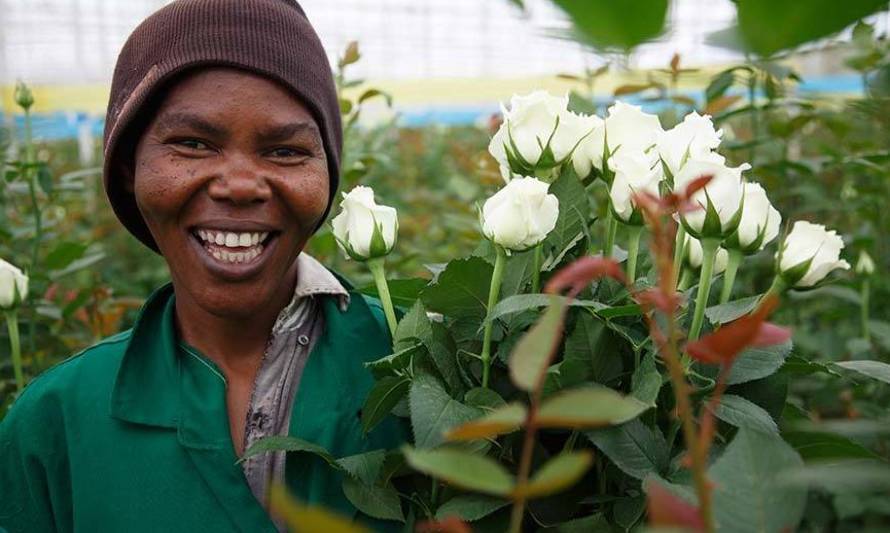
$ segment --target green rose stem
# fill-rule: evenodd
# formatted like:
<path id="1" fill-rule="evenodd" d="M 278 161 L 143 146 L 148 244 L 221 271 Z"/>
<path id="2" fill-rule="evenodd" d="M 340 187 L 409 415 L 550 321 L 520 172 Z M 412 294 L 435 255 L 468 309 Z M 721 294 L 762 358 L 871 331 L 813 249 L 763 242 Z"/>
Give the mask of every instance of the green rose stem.
<path id="1" fill-rule="evenodd" d="M 779 297 L 789 288 L 786 282 L 782 279 L 781 275 L 777 274 L 768 290 L 762 294 L 755 305 L 754 310 L 758 308 L 760 304 L 767 296 L 772 295 Z"/>
<path id="2" fill-rule="evenodd" d="M 643 226 L 629 226 L 628 228 L 629 232 L 627 266 L 626 264 L 628 283 L 633 284 L 636 278 L 636 271 L 638 256 L 640 242 L 643 231 Z"/>
<path id="3" fill-rule="evenodd" d="M 692 272 L 689 268 L 684 268 L 679 281 L 676 288 L 677 291 L 682 292 L 686 290 L 689 286 L 692 280 Z"/>
<path id="4" fill-rule="evenodd" d="M 394 340 L 397 322 L 388 286 L 385 275 L 384 262 L 384 257 L 367 260 L 367 264 L 374 278 L 380 299 L 383 305 L 384 311 L 391 334 Z"/>
<path id="5" fill-rule="evenodd" d="M 543 258 L 543 243 L 540 243 L 534 247 L 534 264 L 532 280 L 532 293 L 536 294 L 540 292 L 540 274 Z"/>
<path id="6" fill-rule="evenodd" d="M 689 340 L 698 340 L 703 323 L 705 309 L 707 306 L 711 285 L 713 272 L 718 248 L 719 248 L 720 240 L 712 238 L 701 238 L 702 254 L 702 262 L 700 274 L 698 290 L 693 318 L 689 333 Z"/>
<path id="7" fill-rule="evenodd" d="M 863 278 L 863 279 L 860 291 L 861 291 L 861 319 L 862 335 L 867 341 L 870 340 L 869 319 L 869 313 L 870 281 L 868 276 Z"/>
<path id="8" fill-rule="evenodd" d="M 685 253 L 686 233 L 683 225 L 679 223 L 676 235 L 673 263 L 673 270 L 675 277 L 680 275 L 681 271 L 682 261 Z M 679 280 L 675 280 L 674 284 L 676 287 Z"/>
<path id="9" fill-rule="evenodd" d="M 618 222 L 612 213 L 609 207 L 605 218 L 606 226 L 606 236 L 603 251 L 603 257 L 611 257 L 617 232 Z"/>
<path id="10" fill-rule="evenodd" d="M 496 258 L 490 288 L 487 309 L 488 316 L 485 323 L 482 352 L 480 358 L 483 366 L 482 383 L 482 388 L 488 388 L 490 369 L 491 336 L 493 324 L 493 320 L 490 320 L 490 316 L 493 309 L 497 302 L 503 275 L 504 268 L 506 261 L 506 253 L 503 247 L 495 244 Z"/>
<path id="11" fill-rule="evenodd" d="M 32 244 L 32 253 L 30 271 L 34 273 L 39 272 L 38 264 L 39 256 L 39 251 L 43 233 L 42 224 L 42 213 L 38 202 L 37 191 L 37 174 L 32 166 L 36 161 L 35 147 L 33 143 L 32 122 L 30 111 L 30 106 L 24 107 L 25 145 L 25 166 L 24 176 L 28 186 L 35 226 L 35 233 Z M 28 341 L 29 349 L 33 352 L 35 351 L 36 313 L 33 309 L 29 316 Z"/>
<path id="12" fill-rule="evenodd" d="M 724 274 L 723 281 L 719 303 L 724 304 L 728 302 L 730 298 L 738 269 L 742 261 L 744 255 L 740 250 L 730 249 L 728 252 L 728 263 Z"/>
<path id="13" fill-rule="evenodd" d="M 23 389 L 24 385 L 19 331 L 18 326 L 18 319 L 16 311 L 13 310 L 4 312 L 7 324 L 11 349 L 11 353 L 17 389 L 20 393 Z"/>

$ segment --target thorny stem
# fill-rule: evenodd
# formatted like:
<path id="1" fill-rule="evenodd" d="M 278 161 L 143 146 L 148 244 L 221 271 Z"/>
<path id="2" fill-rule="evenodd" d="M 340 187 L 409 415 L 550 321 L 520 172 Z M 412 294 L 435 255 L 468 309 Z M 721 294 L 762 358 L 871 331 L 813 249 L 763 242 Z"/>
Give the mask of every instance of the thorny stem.
<path id="1" fill-rule="evenodd" d="M 724 304 L 728 302 L 731 296 L 737 272 L 743 258 L 743 253 L 739 250 L 731 249 L 729 253 L 727 266 L 723 278 L 723 283 L 719 303 Z"/>
<path id="2" fill-rule="evenodd" d="M 640 241 L 644 227 L 642 226 L 629 226 L 628 254 L 627 263 L 627 276 L 628 282 L 632 285 L 636 279 L 636 270 Z"/>
<path id="3" fill-rule="evenodd" d="M 367 261 L 368 266 L 374 278 L 378 293 L 384 309 L 385 314 L 392 338 L 395 339 L 395 335 L 397 324 L 396 318 L 388 286 L 385 275 L 384 262 L 383 258 L 372 259 Z"/>
<path id="4" fill-rule="evenodd" d="M 496 258 L 490 286 L 487 310 L 489 317 L 486 317 L 484 332 L 482 353 L 480 357 L 483 366 L 482 385 L 483 388 L 488 388 L 491 359 L 490 355 L 493 320 L 489 319 L 491 312 L 497 303 L 506 259 L 506 253 L 503 247 L 499 245 L 494 245 L 496 252 Z"/>
<path id="5" fill-rule="evenodd" d="M 701 240 L 702 252 L 702 262 L 698 290 L 696 298 L 694 314 L 688 337 L 691 340 L 698 340 L 703 323 L 705 309 L 707 306 L 716 256 L 719 245 L 719 240 L 710 238 L 704 238 Z"/>
<path id="6" fill-rule="evenodd" d="M 654 316 L 655 310 L 643 313 L 652 338 L 668 370 L 675 396 L 679 423 L 689 455 L 693 479 L 699 502 L 699 513 L 707 533 L 714 533 L 710 487 L 707 478 L 706 469 L 707 453 L 695 425 L 695 419 L 690 400 L 691 385 L 686 379 L 684 367 L 678 347 L 680 334 L 677 328 L 676 304 L 668 308 L 663 308 L 666 326 L 666 336 Z M 683 235 L 674 235 L 670 225 L 663 224 L 657 214 L 648 218 L 653 239 L 652 246 L 659 272 L 659 282 L 658 289 L 664 298 L 669 300 L 676 297 L 675 291 L 677 276 L 674 260 L 681 256 L 672 253 L 670 242 L 684 243 Z"/>
<path id="7" fill-rule="evenodd" d="M 17 313 L 14 310 L 5 312 L 9 336 L 14 373 L 18 392 L 22 391 L 24 387 L 24 380 L 23 376 L 21 352 Z"/>
<path id="8" fill-rule="evenodd" d="M 526 491 L 531 468 L 535 437 L 538 428 L 537 417 L 541 401 L 546 375 L 542 374 L 538 378 L 531 392 L 529 407 L 524 422 L 525 432 L 517 477 L 516 488 L 513 497 L 513 507 L 511 512 L 510 533 L 520 533 L 527 499 Z M 558 348 L 558 344 L 551 346 L 548 356 L 548 361 L 552 360 L 554 353 Z M 565 320 L 565 307 L 560 320 Z"/>
<path id="9" fill-rule="evenodd" d="M 711 495 L 706 473 L 706 465 L 707 453 L 704 449 L 696 431 L 690 398 L 691 387 L 686 380 L 684 367 L 678 349 L 678 331 L 675 313 L 666 313 L 667 331 L 666 338 L 662 333 L 654 318 L 647 314 L 646 319 L 653 337 L 658 345 L 663 360 L 668 369 L 676 400 L 677 411 L 690 459 L 693 478 L 699 501 L 699 511 L 707 533 L 713 533 L 714 529 L 711 504 Z"/>

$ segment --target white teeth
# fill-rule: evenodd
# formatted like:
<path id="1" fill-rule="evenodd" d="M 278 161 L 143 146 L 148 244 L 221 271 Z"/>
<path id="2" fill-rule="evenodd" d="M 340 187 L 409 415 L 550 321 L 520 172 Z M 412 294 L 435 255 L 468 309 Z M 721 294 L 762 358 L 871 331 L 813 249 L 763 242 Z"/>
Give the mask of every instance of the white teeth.
<path id="1" fill-rule="evenodd" d="M 262 243 L 269 236 L 269 232 L 226 232 L 211 230 L 199 229 L 194 234 L 209 245 L 223 246 L 237 250 L 230 252 L 208 248 L 208 252 L 218 260 L 233 263 L 249 262 L 261 254 L 263 249 Z"/>
<path id="2" fill-rule="evenodd" d="M 229 263 L 243 263 L 251 261 L 263 253 L 264 248 L 261 244 L 257 244 L 250 247 L 242 252 L 238 252 L 215 249 L 208 247 L 204 249 L 218 261 Z M 208 238 L 209 243 L 213 245 L 213 237 L 212 233 Z"/>

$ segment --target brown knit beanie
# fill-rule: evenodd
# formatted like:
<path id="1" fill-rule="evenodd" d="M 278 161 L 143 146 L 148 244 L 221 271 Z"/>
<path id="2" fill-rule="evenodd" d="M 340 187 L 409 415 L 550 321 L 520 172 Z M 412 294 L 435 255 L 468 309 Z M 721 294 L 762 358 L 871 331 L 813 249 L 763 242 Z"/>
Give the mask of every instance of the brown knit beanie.
<path id="1" fill-rule="evenodd" d="M 321 225 L 329 213 L 339 182 L 339 164 L 342 145 L 342 132 L 337 94 L 330 65 L 320 40 L 296 0 L 176 0 L 150 16 L 133 31 L 119 55 L 113 77 L 104 133 L 104 183 L 107 195 L 117 216 L 129 231 L 154 251 L 159 251 L 138 209 L 134 196 L 126 188 L 124 171 L 132 172 L 135 146 L 152 113 L 156 112 L 160 90 L 172 79 L 185 71 L 202 66 L 230 66 L 266 76 L 289 87 L 310 111 L 320 129 L 329 167 L 330 197 Z"/>

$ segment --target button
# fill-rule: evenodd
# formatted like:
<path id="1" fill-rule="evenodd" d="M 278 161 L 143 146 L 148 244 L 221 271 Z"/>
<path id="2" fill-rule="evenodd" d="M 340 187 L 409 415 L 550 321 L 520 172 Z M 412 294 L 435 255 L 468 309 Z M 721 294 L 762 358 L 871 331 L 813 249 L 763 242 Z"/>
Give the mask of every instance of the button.
<path id="1" fill-rule="evenodd" d="M 305 346 L 309 344 L 309 338 L 306 334 L 303 334 L 299 335 L 298 340 L 299 344 Z"/>

